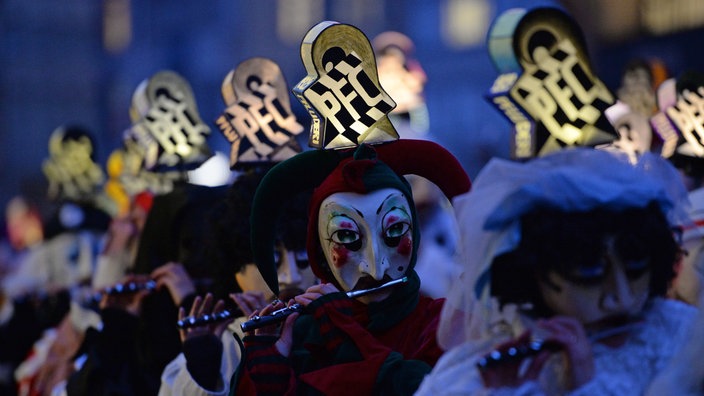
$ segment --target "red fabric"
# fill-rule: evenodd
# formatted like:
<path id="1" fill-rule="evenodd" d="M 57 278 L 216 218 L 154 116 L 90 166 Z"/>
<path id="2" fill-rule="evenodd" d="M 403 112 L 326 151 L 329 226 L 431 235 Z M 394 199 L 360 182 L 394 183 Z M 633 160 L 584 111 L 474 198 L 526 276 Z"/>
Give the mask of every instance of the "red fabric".
<path id="1" fill-rule="evenodd" d="M 371 333 L 351 317 L 338 310 L 331 304 L 323 304 L 318 310 L 324 310 L 336 329 L 351 337 L 363 357 L 361 361 L 334 365 L 318 370 L 302 374 L 296 379 L 292 374 L 288 389 L 278 388 L 274 389 L 271 384 L 256 384 L 257 391 L 261 392 L 265 389 L 273 394 L 295 394 L 297 380 L 305 383 L 327 395 L 351 396 L 373 394 L 379 371 L 390 353 L 394 351 L 402 354 L 404 358 L 424 361 L 432 367 L 443 353 L 436 341 L 436 332 L 440 314 L 444 300 L 421 297 L 416 309 L 403 320 L 392 328 L 378 333 Z M 252 371 L 243 374 L 263 374 L 270 375 L 274 372 L 280 372 L 281 368 L 260 364 L 251 366 Z M 245 392 L 255 385 L 248 376 L 244 376 L 237 389 L 239 394 L 255 394 Z M 281 357 L 280 363 L 287 362 L 278 353 L 275 346 L 257 352 L 257 357 L 262 358 L 266 355 Z M 338 342 L 338 337 L 327 337 L 326 342 L 334 344 Z M 334 345 L 325 345 L 326 350 Z"/>
<path id="2" fill-rule="evenodd" d="M 437 344 L 436 334 L 440 313 L 444 299 L 435 300 L 422 296 L 418 305 L 414 311 L 394 327 L 382 333 L 372 334 L 355 321 L 335 310 L 326 309 L 332 322 L 341 330 L 353 339 L 363 357 L 363 361 L 337 365 L 301 375 L 299 379 L 325 394 L 334 395 L 354 395 L 373 394 L 373 388 L 377 379 L 377 374 L 385 360 L 392 351 L 400 353 L 407 359 L 421 360 L 433 367 L 443 352 Z"/>
<path id="3" fill-rule="evenodd" d="M 153 194 L 147 191 L 145 191 L 136 195 L 134 201 L 135 199 L 135 204 L 143 209 L 147 212 L 149 212 L 152 206 L 153 202 Z"/>
<path id="4" fill-rule="evenodd" d="M 272 395 L 281 395 L 288 394 L 287 390 L 295 395 L 295 386 L 293 370 L 288 364 L 287 359 L 280 355 L 274 344 L 259 343 L 257 338 L 245 337 L 244 342 L 247 353 L 247 367 L 241 374 L 237 387 L 236 395 L 253 395 L 257 394 Z M 256 377 L 266 378 L 266 381 L 254 381 Z M 259 360 L 266 362 L 255 362 Z"/>
<path id="5" fill-rule="evenodd" d="M 374 146 L 379 159 L 400 174 L 405 175 L 414 174 L 425 178 L 437 185 L 449 199 L 469 191 L 471 187 L 471 181 L 460 163 L 450 152 L 440 145 L 431 141 L 407 139 L 400 139 L 390 143 Z"/>

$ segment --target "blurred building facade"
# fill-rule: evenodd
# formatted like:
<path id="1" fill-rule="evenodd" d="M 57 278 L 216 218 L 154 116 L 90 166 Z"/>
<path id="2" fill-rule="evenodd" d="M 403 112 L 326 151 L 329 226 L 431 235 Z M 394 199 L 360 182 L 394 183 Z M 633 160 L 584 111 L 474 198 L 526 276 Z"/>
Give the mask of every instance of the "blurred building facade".
<path id="1" fill-rule="evenodd" d="M 704 45 L 704 2 L 697 0 L 566 0 L 562 1 L 530 0 L 216 0 L 205 2 L 178 0 L 67 0 L 59 2 L 47 0 L 0 0 L 0 187 L 0 205 L 4 206 L 18 192 L 41 199 L 46 187 L 40 164 L 48 155 L 48 138 L 58 125 L 73 124 L 83 125 L 97 137 L 97 159 L 104 164 L 111 151 L 122 144 L 122 133 L 130 124 L 128 111 L 132 94 L 140 82 L 159 70 L 170 69 L 182 74 L 192 85 L 202 118 L 212 126 L 211 147 L 227 152 L 227 140 L 216 130 L 214 122 L 225 107 L 219 89 L 226 74 L 243 60 L 255 56 L 269 57 L 280 65 L 291 87 L 306 75 L 299 54 L 299 43 L 308 29 L 321 20 L 333 20 L 356 25 L 371 38 L 384 31 L 393 30 L 404 33 L 414 41 L 416 57 L 427 74 L 426 96 L 432 138 L 449 148 L 459 158 L 472 178 L 492 156 L 507 157 L 510 125 L 483 97 L 497 75 L 485 48 L 486 34 L 494 17 L 507 8 L 555 5 L 568 9 L 585 31 L 597 74 L 613 91 L 618 87 L 622 70 L 630 60 L 640 57 L 661 59 L 673 75 L 689 69 L 704 70 L 704 57 L 699 51 Z M 299 102 L 292 98 L 292 105 L 302 123 L 310 121 Z"/>

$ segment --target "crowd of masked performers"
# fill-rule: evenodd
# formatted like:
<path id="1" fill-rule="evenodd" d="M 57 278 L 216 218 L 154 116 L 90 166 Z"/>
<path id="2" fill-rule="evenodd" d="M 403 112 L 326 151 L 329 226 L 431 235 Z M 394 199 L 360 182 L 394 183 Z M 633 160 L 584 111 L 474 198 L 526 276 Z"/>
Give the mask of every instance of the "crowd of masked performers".
<path id="1" fill-rule="evenodd" d="M 281 139 L 267 135 L 274 149 L 264 150 L 229 117 L 217 121 L 222 133 L 240 133 L 219 186 L 197 184 L 193 175 L 213 157 L 205 149 L 192 156 L 188 177 L 170 179 L 168 189 L 133 188 L 117 211 L 104 210 L 100 199 L 77 199 L 63 184 L 48 216 L 37 200 L 19 194 L 7 204 L 0 267 L 0 395 L 567 395 L 704 395 L 704 312 L 700 311 L 704 254 L 704 163 L 692 141 L 681 137 L 673 154 L 663 155 L 663 141 L 650 143 L 647 150 L 634 150 L 622 125 L 613 125 L 614 139 L 586 145 L 600 126 L 582 124 L 583 137 L 523 159 L 494 157 L 471 179 L 452 151 L 472 153 L 473 147 L 446 148 L 430 139 L 407 137 L 392 117 L 375 70 L 360 68 L 373 49 L 350 25 L 322 22 L 303 39 L 313 48 L 326 46 L 318 71 L 319 85 L 296 85 L 295 96 L 325 117 L 315 94 L 329 87 L 329 99 L 340 93 L 324 83 L 351 69 L 370 76 L 365 94 L 381 98 L 366 109 L 375 119 L 353 144 L 338 144 L 349 135 L 332 133 L 333 121 L 310 129 L 324 142 L 302 151 L 293 138 Z M 279 87 L 264 80 L 272 67 L 259 59 L 227 77 L 230 106 L 253 103 L 238 90 L 239 81 L 262 99 Z M 131 112 L 154 116 L 147 104 L 168 109 L 154 84 L 183 89 L 174 76 L 138 88 Z M 63 128 L 55 143 L 83 147 L 89 137 L 79 127 Z M 153 176 L 179 152 L 159 148 L 160 158 L 141 157 Z M 149 126 L 136 118 L 131 137 L 137 143 Z M 676 92 L 692 103 L 696 90 L 687 85 Z M 289 110 L 288 88 L 284 85 L 278 111 Z M 555 14 L 542 11 L 525 13 L 524 21 Z M 547 59 L 548 49 L 535 50 L 536 61 Z M 573 56 L 569 46 L 560 46 L 563 58 Z M 66 181 L 48 171 L 49 182 Z M 624 111 L 638 119 L 633 105 Z"/>

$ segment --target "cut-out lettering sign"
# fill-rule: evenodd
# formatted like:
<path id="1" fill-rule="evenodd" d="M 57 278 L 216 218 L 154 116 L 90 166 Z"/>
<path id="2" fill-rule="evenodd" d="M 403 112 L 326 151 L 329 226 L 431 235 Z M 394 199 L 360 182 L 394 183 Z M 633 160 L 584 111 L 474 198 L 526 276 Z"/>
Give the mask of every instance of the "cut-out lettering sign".
<path id="1" fill-rule="evenodd" d="M 144 153 L 144 168 L 153 171 L 163 171 L 176 170 L 183 171 L 196 169 L 212 155 L 205 138 L 210 134 L 210 128 L 201 121 L 191 87 L 186 80 L 175 72 L 167 71 L 160 71 L 138 87 L 133 96 L 132 105 L 130 112 L 133 122 L 131 137 L 141 146 Z"/>
<path id="2" fill-rule="evenodd" d="M 494 23 L 489 33 L 488 46 L 493 61 L 500 73 L 490 90 L 488 98 L 514 125 L 514 134 L 511 145 L 512 155 L 517 159 L 539 156 L 570 146 L 593 146 L 611 142 L 619 136 L 604 114 L 605 110 L 616 102 L 614 96 L 592 72 L 587 55 L 585 42 L 579 27 L 567 14 L 557 8 L 537 8 L 532 10 L 512 9 L 501 14 Z"/>
<path id="3" fill-rule="evenodd" d="M 704 157 L 704 87 L 697 87 L 695 91 L 685 90 L 676 94 L 676 101 L 671 105 L 664 107 L 662 111 L 651 118 L 651 123 L 663 140 L 665 145 L 670 144 L 668 151 L 663 147 L 661 155 L 669 157 L 676 153 L 691 157 Z M 670 89 L 676 89 L 673 84 Z"/>
<path id="4" fill-rule="evenodd" d="M 95 149 L 92 137 L 85 131 L 79 128 L 69 127 L 59 127 L 51 134 L 49 142 L 49 158 L 45 160 L 42 167 L 49 184 L 48 195 L 51 200 L 65 200 L 77 202 L 89 202 L 94 200 L 105 180 L 105 175 L 100 166 L 94 161 Z"/>
<path id="5" fill-rule="evenodd" d="M 399 136 L 388 117 L 388 113 L 393 110 L 396 104 L 380 85 L 374 53 L 367 37 L 356 27 L 331 21 L 324 21 L 313 27 L 304 37 L 301 47 L 301 56 L 308 75 L 294 87 L 293 92 L 312 117 L 309 144 L 312 148 L 333 149 L 353 148 L 363 142 L 372 144 L 396 140 Z"/>
<path id="6" fill-rule="evenodd" d="M 297 121 L 290 108 L 289 89 L 285 79 L 278 65 L 267 58 L 251 58 L 239 64 L 237 68 L 229 72 L 222 84 L 222 95 L 227 108 L 216 121 L 217 126 L 231 145 L 230 166 L 233 170 L 245 164 L 280 162 L 302 151 L 295 138 L 305 129 Z"/>
<path id="7" fill-rule="evenodd" d="M 625 69 L 621 79 L 621 86 L 616 90 L 618 98 L 615 104 L 608 108 L 605 113 L 618 134 L 618 139 L 608 144 L 595 146 L 596 148 L 625 153 L 631 162 L 635 164 L 643 154 L 650 151 L 653 141 L 653 131 L 648 120 L 655 110 L 655 93 L 653 87 L 654 77 L 648 62 L 640 59 L 633 59 Z"/>
<path id="8" fill-rule="evenodd" d="M 152 138 L 148 134 L 144 134 L 140 137 L 148 140 L 146 143 L 138 140 L 141 138 L 136 135 L 133 128 L 128 128 L 123 134 L 124 152 L 123 156 L 124 166 L 120 178 L 121 182 L 130 196 L 135 195 L 143 191 L 149 191 L 155 194 L 163 194 L 172 191 L 175 182 L 186 180 L 186 173 L 178 170 L 161 170 L 157 172 L 149 170 L 144 166 L 146 153 L 145 147 L 155 149 L 159 146 L 155 143 L 150 143 Z M 156 158 L 157 149 L 151 151 L 152 158 Z"/>

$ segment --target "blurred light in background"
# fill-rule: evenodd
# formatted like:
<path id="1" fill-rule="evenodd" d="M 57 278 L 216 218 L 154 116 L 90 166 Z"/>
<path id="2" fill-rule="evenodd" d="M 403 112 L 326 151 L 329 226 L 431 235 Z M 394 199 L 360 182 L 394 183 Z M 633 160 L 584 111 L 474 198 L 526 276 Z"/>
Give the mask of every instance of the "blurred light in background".
<path id="1" fill-rule="evenodd" d="M 132 20 L 130 0 L 104 0 L 103 7 L 103 45 L 106 51 L 112 54 L 118 54 L 124 51 L 130 45 L 132 38 Z"/>
<path id="2" fill-rule="evenodd" d="M 444 40 L 448 46 L 457 49 L 480 46 L 484 44 L 486 36 L 491 20 L 491 6 L 487 0 L 447 0 L 443 7 L 442 18 L 440 26 Z"/>
<path id="3" fill-rule="evenodd" d="M 277 0 L 277 17 L 276 21 L 277 35 L 278 39 L 284 43 L 291 45 L 298 45 L 303 37 L 311 26 L 324 19 L 325 11 L 325 0 L 300 0 L 296 1 L 286 0 Z"/>

